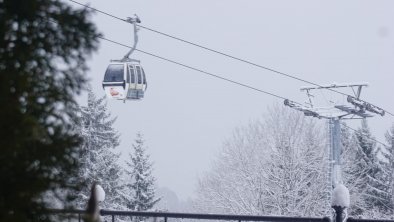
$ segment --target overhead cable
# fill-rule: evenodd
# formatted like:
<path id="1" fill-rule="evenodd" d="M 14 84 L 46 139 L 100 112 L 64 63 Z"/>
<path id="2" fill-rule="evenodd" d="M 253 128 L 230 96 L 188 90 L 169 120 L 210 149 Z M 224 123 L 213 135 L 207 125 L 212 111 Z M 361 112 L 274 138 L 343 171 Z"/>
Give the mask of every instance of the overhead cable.
<path id="1" fill-rule="evenodd" d="M 223 77 L 216 74 L 199 69 L 170 59 L 148 52 L 139 49 L 135 49 L 135 50 L 147 55 L 178 65 L 198 72 L 226 81 L 249 89 L 272 96 L 279 99 L 286 100 L 287 100 L 287 98 L 280 96 L 276 94 L 265 91 L 245 84 L 229 79 Z M 100 39 L 119 45 L 127 48 L 131 48 L 131 46 L 109 39 L 105 38 L 106 37 L 99 36 Z M 368 138 L 386 147 L 388 147 L 387 145 L 367 135 L 366 135 Z M 356 132 L 358 132 L 358 131 L 350 127 L 345 124 L 342 124 L 343 126 L 352 130 Z M 293 101 L 291 101 L 300 105 L 302 104 L 297 102 Z"/>
<path id="2" fill-rule="evenodd" d="M 276 70 L 247 60 L 222 52 L 207 47 L 175 36 L 173 35 L 167 34 L 163 32 L 138 24 L 137 26 L 139 27 L 158 34 L 177 40 L 194 46 L 214 53 L 233 59 L 253 66 L 272 72 L 289 78 L 319 87 L 322 87 L 321 85 L 311 81 L 309 81 L 293 75 Z M 92 7 L 81 3 L 74 0 L 68 0 L 74 3 L 85 7 L 103 14 L 122 21 L 127 22 L 126 20 L 98 9 Z M 329 88 L 322 88 L 346 96 L 353 96 L 330 88 Z M 383 110 L 390 115 L 394 117 L 394 113 L 380 107 L 375 106 Z M 367 101 L 358 99 L 363 102 L 368 103 Z"/>
<path id="3" fill-rule="evenodd" d="M 237 85 L 251 89 L 258 92 L 266 94 L 285 101 L 287 100 L 287 98 L 280 96 L 276 94 L 265 91 L 236 81 L 208 72 L 179 62 L 148 52 L 139 49 L 135 49 L 135 50 L 147 55 L 157 58 L 161 60 L 169 62 L 189 69 L 220 79 Z M 98 36 L 98 38 L 127 48 L 132 48 L 132 47 L 122 43 L 106 38 L 102 36 Z M 125 20 L 120 18 L 101 11 L 93 8 L 82 4 L 73 0 L 69 0 L 71 1 L 86 7 L 97 11 L 117 19 L 124 21 L 127 21 Z M 386 147 L 388 147 L 387 145 L 373 138 L 369 137 L 368 138 Z M 345 124 L 342 123 L 343 126 L 356 132 L 357 132 L 357 130 L 350 127 Z M 291 101 L 297 104 L 301 105 L 303 104 L 293 101 Z M 386 111 L 388 113 L 392 115 L 392 114 Z"/>
<path id="4" fill-rule="evenodd" d="M 170 59 L 165 58 L 161 56 L 148 52 L 139 49 L 135 49 L 135 51 L 163 60 L 183 67 L 202 73 L 231 83 L 244 87 L 251 89 L 255 91 L 269 95 L 275 97 L 279 99 L 286 100 L 287 98 L 280 96 L 276 94 L 265 91 L 252 86 L 229 79 L 213 73 L 205 71 L 201 69 L 190 66 Z M 131 46 L 126 45 L 113 40 L 111 40 L 101 36 L 99 36 L 99 38 L 113 43 L 124 47 L 131 48 Z M 302 105 L 300 103 L 296 102 L 294 102 L 300 105 Z"/>

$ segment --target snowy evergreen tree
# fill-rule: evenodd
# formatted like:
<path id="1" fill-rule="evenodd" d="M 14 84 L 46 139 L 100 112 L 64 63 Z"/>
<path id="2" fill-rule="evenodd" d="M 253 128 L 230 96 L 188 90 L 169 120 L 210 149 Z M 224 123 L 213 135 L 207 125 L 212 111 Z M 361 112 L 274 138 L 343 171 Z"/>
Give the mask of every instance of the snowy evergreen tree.
<path id="1" fill-rule="evenodd" d="M 355 215 L 361 215 L 365 212 L 369 211 L 373 208 L 387 209 L 385 198 L 387 195 L 387 190 L 385 183 L 382 179 L 382 165 L 378 158 L 380 150 L 376 144 L 368 126 L 367 121 L 363 119 L 361 128 L 356 131 L 355 135 L 357 143 L 355 153 L 354 164 L 352 168 L 349 172 L 353 176 L 355 191 L 362 199 L 362 203 L 353 211 Z"/>
<path id="2" fill-rule="evenodd" d="M 128 175 L 125 190 L 123 197 L 126 203 L 127 209 L 134 211 L 146 211 L 152 209 L 153 207 L 160 199 L 155 197 L 155 180 L 152 174 L 152 164 L 149 159 L 149 155 L 146 153 L 146 149 L 143 138 L 142 134 L 138 133 L 135 142 L 132 146 L 132 153 L 129 154 L 130 159 L 127 163 L 128 168 L 126 171 L 127 177 Z"/>
<path id="3" fill-rule="evenodd" d="M 95 26 L 90 20 L 90 10 L 73 8 L 67 1 L 53 0 L 0 0 L 0 99 L 2 106 L 0 110 L 0 164 L 0 221 L 24 222 L 29 221 L 51 221 L 44 212 L 45 208 L 53 207 L 55 202 L 62 204 L 67 204 L 66 191 L 78 189 L 79 183 L 69 184 L 68 179 L 79 166 L 76 158 L 81 139 L 72 129 L 69 119 L 74 117 L 73 108 L 76 104 L 75 98 L 86 86 L 86 72 L 88 68 L 86 61 L 98 47 L 99 34 Z M 47 201 L 42 195 L 51 195 L 56 201 Z"/>
<path id="4" fill-rule="evenodd" d="M 359 194 L 358 185 L 363 179 L 359 177 L 358 170 L 355 166 L 356 161 L 357 157 L 357 147 L 358 145 L 356 136 L 351 132 L 345 123 L 341 127 L 341 133 L 342 151 L 341 155 L 342 173 L 342 178 L 345 185 L 349 190 L 351 202 L 351 205 L 347 212 L 352 216 L 356 216 L 359 215 L 361 209 L 365 208 L 365 203 L 363 197 Z"/>
<path id="5" fill-rule="evenodd" d="M 122 209 L 122 204 L 120 190 L 122 189 L 121 176 L 121 168 L 118 164 L 119 154 L 115 153 L 114 148 L 119 145 L 119 136 L 113 127 L 116 118 L 112 118 L 110 114 L 107 110 L 106 104 L 103 98 L 97 99 L 93 92 L 89 89 L 88 98 L 88 105 L 80 107 L 80 117 L 77 123 L 81 136 L 83 137 L 82 152 L 80 159 L 82 166 L 78 173 L 79 177 L 71 180 L 83 180 L 85 183 L 84 189 L 77 194 L 77 207 L 81 208 L 85 208 L 87 200 L 89 196 L 89 187 L 95 182 L 101 185 L 107 194 L 105 201 L 101 203 L 101 207 L 107 209 Z"/>
<path id="6" fill-rule="evenodd" d="M 346 126 L 341 127 L 341 135 L 343 152 L 341 157 L 343 173 L 343 179 L 350 192 L 351 198 L 351 205 L 348 211 L 349 215 L 353 217 L 378 218 L 390 218 L 393 211 L 393 162 L 393 151 L 388 147 L 384 147 L 378 148 L 366 122 L 363 122 L 362 127 L 353 135 Z M 386 134 L 386 139 L 390 140 L 391 131 Z"/>
<path id="7" fill-rule="evenodd" d="M 383 169 L 383 180 L 386 181 L 387 193 L 386 199 L 386 203 L 389 209 L 387 213 L 393 216 L 394 212 L 394 123 L 390 130 L 386 133 L 385 138 L 386 136 L 386 140 L 389 145 L 388 147 L 384 147 L 384 151 L 382 153 L 385 159 L 382 161 Z"/>

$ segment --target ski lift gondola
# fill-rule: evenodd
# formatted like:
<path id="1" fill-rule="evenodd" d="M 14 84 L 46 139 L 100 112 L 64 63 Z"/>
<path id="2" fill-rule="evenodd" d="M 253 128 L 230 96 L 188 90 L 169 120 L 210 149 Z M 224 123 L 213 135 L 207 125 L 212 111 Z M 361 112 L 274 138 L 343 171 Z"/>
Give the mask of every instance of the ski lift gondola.
<path id="1" fill-rule="evenodd" d="M 123 59 L 119 60 L 112 60 L 108 66 L 104 76 L 104 79 L 102 83 L 103 88 L 106 94 L 110 98 L 120 100 L 137 100 L 142 99 L 147 88 L 147 82 L 145 73 L 139 61 L 134 59 L 129 58 L 130 54 L 135 50 L 138 40 L 138 34 L 137 36 L 138 29 L 135 23 L 140 23 L 140 19 L 136 16 L 135 18 L 129 18 L 126 20 L 134 26 L 134 44 L 130 51 L 125 55 Z"/>

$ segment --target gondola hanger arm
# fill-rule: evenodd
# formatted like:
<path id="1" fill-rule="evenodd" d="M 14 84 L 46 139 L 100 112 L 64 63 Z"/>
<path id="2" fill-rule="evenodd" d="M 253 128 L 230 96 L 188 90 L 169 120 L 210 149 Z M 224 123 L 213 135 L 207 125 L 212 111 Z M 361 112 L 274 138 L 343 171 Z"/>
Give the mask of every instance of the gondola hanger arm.
<path id="1" fill-rule="evenodd" d="M 128 53 L 126 54 L 122 60 L 125 61 L 126 61 L 130 60 L 129 56 L 135 51 L 137 43 L 138 43 L 138 34 L 139 28 L 137 27 L 137 23 L 141 23 L 141 21 L 137 15 L 135 13 L 135 17 L 128 17 L 126 20 L 127 22 L 132 24 L 133 25 L 134 35 L 134 42 L 132 47 Z"/>

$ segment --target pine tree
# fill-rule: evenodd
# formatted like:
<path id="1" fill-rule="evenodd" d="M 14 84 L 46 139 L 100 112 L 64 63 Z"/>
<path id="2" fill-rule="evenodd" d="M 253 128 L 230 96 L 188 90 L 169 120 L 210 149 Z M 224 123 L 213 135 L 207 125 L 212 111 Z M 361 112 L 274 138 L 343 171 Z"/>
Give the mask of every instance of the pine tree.
<path id="1" fill-rule="evenodd" d="M 358 141 L 355 135 L 348 128 L 344 122 L 342 127 L 341 125 L 341 133 L 342 151 L 341 156 L 342 174 L 342 178 L 344 183 L 349 190 L 350 194 L 351 204 L 350 208 L 348 209 L 348 213 L 352 216 L 359 216 L 363 209 L 365 209 L 365 203 L 364 199 L 360 194 L 358 189 L 359 184 L 364 180 L 360 175 L 358 166 L 356 168 L 357 158 L 358 158 L 357 153 Z"/>
<path id="2" fill-rule="evenodd" d="M 389 145 L 388 147 L 384 147 L 384 152 L 381 152 L 385 159 L 382 161 L 383 169 L 383 178 L 385 182 L 386 180 L 386 194 L 387 192 L 386 201 L 386 205 L 387 205 L 389 209 L 387 213 L 387 214 L 392 215 L 394 214 L 394 123 L 390 130 L 386 133 L 385 138 L 386 136 L 386 140 Z"/>
<path id="3" fill-rule="evenodd" d="M 132 146 L 133 152 L 129 154 L 130 159 L 127 163 L 128 169 L 126 172 L 128 176 L 128 183 L 126 183 L 126 186 L 124 198 L 125 199 L 127 208 L 134 211 L 146 211 L 152 209 L 153 207 L 160 199 L 155 197 L 155 180 L 152 174 L 152 164 L 149 159 L 149 155 L 146 152 L 146 148 L 144 142 L 142 134 L 138 133 L 135 142 Z"/>
<path id="4" fill-rule="evenodd" d="M 98 34 L 95 27 L 88 19 L 90 13 L 86 10 L 75 9 L 62 0 L 1 0 L 0 5 L 0 102 L 2 106 L 0 110 L 0 164 L 0 221 L 40 221 L 48 220 L 42 213 L 43 209 L 52 206 L 53 202 L 47 202 L 42 195 L 51 193 L 55 196 L 61 197 L 60 202 L 65 203 L 65 195 L 60 195 L 59 190 L 77 189 L 78 184 L 68 184 L 67 179 L 78 166 L 76 159 L 81 138 L 72 130 L 72 126 L 69 120 L 74 117 L 75 97 L 85 87 L 86 81 L 84 74 L 87 69 L 86 60 L 97 47 L 98 39 Z"/>
<path id="5" fill-rule="evenodd" d="M 355 135 L 357 143 L 355 155 L 356 155 L 355 159 L 354 168 L 352 169 L 352 173 L 355 178 L 358 178 L 355 186 L 358 194 L 362 197 L 364 204 L 359 206 L 361 207 L 354 212 L 357 214 L 361 214 L 375 207 L 380 208 L 384 208 L 386 204 L 384 196 L 387 195 L 386 191 L 385 184 L 382 180 L 382 166 L 378 158 L 378 154 L 380 150 L 377 146 L 371 133 L 366 120 L 363 120 L 361 128 L 356 131 Z"/>
<path id="6" fill-rule="evenodd" d="M 114 148 L 119 145 L 119 136 L 112 126 L 117 118 L 112 118 L 107 109 L 104 97 L 97 99 L 93 92 L 89 90 L 87 106 L 80 107 L 80 116 L 78 124 L 79 131 L 83 138 L 82 153 L 80 160 L 82 165 L 78 173 L 78 177 L 72 180 L 82 180 L 87 184 L 82 191 L 78 193 L 77 206 L 84 209 L 89 195 L 89 187 L 95 182 L 101 185 L 107 194 L 105 201 L 101 205 L 102 208 L 111 209 L 122 209 L 122 204 L 120 194 L 122 188 L 121 177 L 121 168 L 118 164 L 119 154 L 115 153 Z"/>

